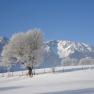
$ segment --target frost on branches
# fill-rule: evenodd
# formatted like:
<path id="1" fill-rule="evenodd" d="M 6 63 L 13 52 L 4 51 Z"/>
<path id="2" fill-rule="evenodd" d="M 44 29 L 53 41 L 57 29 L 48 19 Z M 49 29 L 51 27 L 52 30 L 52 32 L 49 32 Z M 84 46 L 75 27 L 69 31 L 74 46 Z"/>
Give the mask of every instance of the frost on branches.
<path id="1" fill-rule="evenodd" d="M 42 32 L 39 31 L 41 30 L 34 29 L 33 30 L 29 30 L 29 31 L 24 33 L 20 33 L 14 34 L 10 40 L 10 41 L 4 48 L 2 53 L 3 59 L 3 64 L 9 66 L 14 63 L 19 63 L 26 64 L 24 65 L 28 68 L 29 72 L 28 71 L 29 75 L 32 75 L 32 72 L 33 66 L 38 64 L 42 62 L 43 58 L 44 49 L 44 45 Z"/>

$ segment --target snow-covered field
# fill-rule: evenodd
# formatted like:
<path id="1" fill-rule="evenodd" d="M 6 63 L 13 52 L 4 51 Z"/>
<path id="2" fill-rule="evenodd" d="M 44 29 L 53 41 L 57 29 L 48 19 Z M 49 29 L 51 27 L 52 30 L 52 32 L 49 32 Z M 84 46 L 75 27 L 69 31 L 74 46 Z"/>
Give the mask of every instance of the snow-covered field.
<path id="1" fill-rule="evenodd" d="M 0 77 L 0 94 L 94 94 L 94 69 L 88 68 L 90 69 L 84 70 L 74 71 L 62 72 L 58 73 L 60 72 L 52 73 L 53 72 L 48 73 L 35 75 L 31 78 L 27 76 L 16 76 L 10 77 L 4 76 L 6 77 Z"/>

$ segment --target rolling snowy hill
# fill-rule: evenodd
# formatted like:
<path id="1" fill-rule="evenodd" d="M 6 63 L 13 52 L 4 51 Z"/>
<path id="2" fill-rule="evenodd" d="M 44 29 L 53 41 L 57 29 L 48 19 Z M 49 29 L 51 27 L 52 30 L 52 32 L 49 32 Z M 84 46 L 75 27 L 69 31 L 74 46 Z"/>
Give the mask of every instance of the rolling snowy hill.
<path id="1" fill-rule="evenodd" d="M 69 70 L 69 72 L 55 73 L 50 73 L 35 75 L 33 78 L 25 76 L 21 76 L 7 77 L 1 77 L 0 80 L 0 94 L 27 94 L 25 93 L 32 94 L 94 94 L 94 71 L 93 69 L 89 69 L 87 70 L 83 70 L 70 72 Z"/>

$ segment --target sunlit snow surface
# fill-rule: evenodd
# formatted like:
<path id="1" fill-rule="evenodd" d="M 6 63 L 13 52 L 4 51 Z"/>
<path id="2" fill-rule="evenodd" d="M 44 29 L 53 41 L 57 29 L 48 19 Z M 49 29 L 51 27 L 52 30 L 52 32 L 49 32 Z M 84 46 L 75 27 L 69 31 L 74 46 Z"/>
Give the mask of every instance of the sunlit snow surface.
<path id="1" fill-rule="evenodd" d="M 22 76 L 6 77 L 1 77 L 0 80 L 0 94 L 94 94 L 94 69 L 89 69 L 87 70 L 83 70 L 67 72 L 55 73 L 50 73 L 35 75 L 31 78 L 27 76 Z"/>

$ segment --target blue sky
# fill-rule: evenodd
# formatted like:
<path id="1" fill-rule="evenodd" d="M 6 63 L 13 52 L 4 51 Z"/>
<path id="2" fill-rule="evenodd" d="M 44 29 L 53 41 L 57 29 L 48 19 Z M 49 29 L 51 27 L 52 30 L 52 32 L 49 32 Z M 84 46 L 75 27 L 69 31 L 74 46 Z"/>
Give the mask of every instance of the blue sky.
<path id="1" fill-rule="evenodd" d="M 94 0 L 0 0 L 0 36 L 4 36 L 10 38 L 14 33 L 19 32 L 24 32 L 29 29 L 34 28 L 39 28 L 43 31 L 45 39 L 46 40 L 61 40 L 59 39 L 66 40 L 71 40 L 81 42 L 83 42 L 94 45 Z"/>

